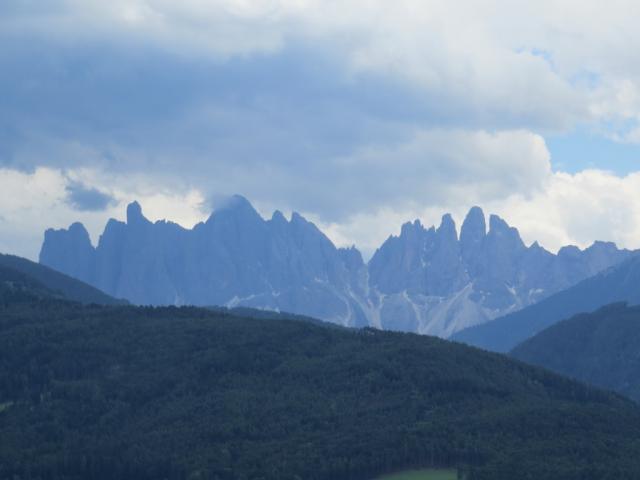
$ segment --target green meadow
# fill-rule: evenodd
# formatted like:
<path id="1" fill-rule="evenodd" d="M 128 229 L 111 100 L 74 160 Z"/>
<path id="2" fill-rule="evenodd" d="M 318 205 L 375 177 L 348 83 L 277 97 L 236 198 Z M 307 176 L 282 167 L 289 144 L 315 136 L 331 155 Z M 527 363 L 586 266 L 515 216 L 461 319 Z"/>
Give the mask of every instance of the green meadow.
<path id="1" fill-rule="evenodd" d="M 457 480 L 457 475 L 456 471 L 450 470 L 435 470 L 430 469 L 426 470 L 413 470 L 395 473 L 376 478 L 376 480 Z"/>

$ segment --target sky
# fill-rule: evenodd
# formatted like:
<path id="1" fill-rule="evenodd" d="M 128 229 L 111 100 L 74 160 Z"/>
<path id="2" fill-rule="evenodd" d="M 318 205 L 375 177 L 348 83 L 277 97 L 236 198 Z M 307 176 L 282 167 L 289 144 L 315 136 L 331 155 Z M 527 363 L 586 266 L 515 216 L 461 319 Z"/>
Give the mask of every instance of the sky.
<path id="1" fill-rule="evenodd" d="M 640 5 L 638 1 L 498 0 L 339 0 L 3 0 L 0 4 L 0 251 L 37 259 L 45 228 L 63 228 L 78 220 L 86 225 L 95 243 L 109 217 L 124 219 L 126 204 L 137 199 L 150 219 L 170 219 L 188 228 L 205 219 L 228 194 L 244 194 L 265 217 L 275 209 L 299 212 L 317 224 L 338 246 L 357 245 L 367 257 L 405 222 L 419 217 L 425 225 L 438 224 L 442 214 L 450 211 L 459 223 L 473 204 L 499 215 L 518 228 L 527 243 L 537 241 L 553 252 L 566 243 L 586 247 L 595 240 L 608 240 L 628 248 L 640 248 L 640 31 L 637 27 Z"/>

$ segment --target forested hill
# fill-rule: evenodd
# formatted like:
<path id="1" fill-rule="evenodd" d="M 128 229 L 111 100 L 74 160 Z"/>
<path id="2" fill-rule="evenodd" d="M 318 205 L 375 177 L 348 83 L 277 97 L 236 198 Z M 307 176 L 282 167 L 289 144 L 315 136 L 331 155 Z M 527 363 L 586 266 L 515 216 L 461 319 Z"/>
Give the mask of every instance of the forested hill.
<path id="1" fill-rule="evenodd" d="M 582 314 L 556 324 L 523 343 L 513 350 L 512 355 L 517 358 L 605 388 L 617 391 L 640 402 L 640 357 L 638 353 L 640 344 L 640 307 L 630 307 L 622 302 L 604 307 L 595 312 Z"/>
<path id="2" fill-rule="evenodd" d="M 56 298 L 63 299 L 64 297 L 62 294 L 52 291 L 34 278 L 19 271 L 12 268 L 0 265 L 0 302 L 4 304 L 8 303 L 27 302 L 35 301 L 39 299 L 52 299 Z"/>
<path id="3" fill-rule="evenodd" d="M 52 299 L 0 304 L 0 478 L 27 479 L 123 479 L 369 479 L 380 473 L 412 466 L 470 466 L 468 479 L 640 479 L 640 410 L 630 401 L 501 356 L 429 337 L 380 331 L 329 328 L 300 321 L 246 318 L 195 308 L 158 308 L 89 306 Z"/>
<path id="4" fill-rule="evenodd" d="M 14 276 L 22 282 L 26 282 L 31 285 L 39 284 L 41 291 L 46 290 L 51 294 L 82 303 L 93 303 L 109 305 L 123 304 L 128 302 L 122 300 L 118 300 L 83 282 L 45 266 L 17 256 L 0 254 L 0 269 L 8 280 Z"/>

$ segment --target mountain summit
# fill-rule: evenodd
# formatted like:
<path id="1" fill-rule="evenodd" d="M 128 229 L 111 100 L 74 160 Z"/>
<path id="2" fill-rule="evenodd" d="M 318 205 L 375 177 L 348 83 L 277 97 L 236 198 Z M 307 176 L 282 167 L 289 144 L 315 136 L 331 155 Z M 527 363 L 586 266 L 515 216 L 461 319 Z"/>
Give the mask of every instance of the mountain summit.
<path id="1" fill-rule="evenodd" d="M 168 221 L 151 222 L 144 217 L 141 206 L 135 201 L 127 207 L 127 222 L 110 219 L 96 247 L 92 246 L 83 225 L 75 223 L 67 230 L 47 230 L 40 255 L 40 262 L 84 281 L 112 295 L 139 304 L 177 304 L 243 306 L 304 314 L 348 326 L 365 326 L 430 334 L 447 337 L 464 328 L 482 323 L 532 304 L 628 258 L 631 252 L 617 249 L 613 244 L 598 242 L 586 250 L 566 246 L 556 256 L 536 244 L 526 247 L 517 230 L 495 215 L 490 215 L 488 232 L 484 212 L 477 206 L 470 210 L 459 233 L 451 215 L 444 215 L 438 228 L 426 228 L 418 220 L 403 225 L 399 236 L 390 236 L 366 265 L 357 249 L 339 249 L 312 223 L 295 212 L 289 220 L 277 210 L 269 220 L 263 219 L 246 198 L 236 195 L 214 211 L 207 221 L 188 230 Z"/>
<path id="2" fill-rule="evenodd" d="M 63 272 L 68 272 L 108 292 L 113 292 L 138 304 L 183 304 L 241 306 L 298 312 L 338 323 L 356 326 L 368 325 L 368 319 L 358 301 L 365 293 L 354 283 L 357 278 L 365 279 L 365 266 L 359 253 L 346 261 L 343 255 L 321 231 L 297 213 L 289 221 L 280 213 L 265 221 L 244 197 L 234 196 L 212 214 L 205 223 L 200 223 L 190 230 L 166 221 L 151 223 L 144 216 L 139 203 L 133 202 L 127 208 L 127 222 L 109 221 L 95 248 L 89 243 L 88 235 L 77 238 L 74 225 L 68 230 L 47 230 L 40 257 L 40 262 Z M 82 252 L 81 256 L 74 256 L 73 252 Z"/>

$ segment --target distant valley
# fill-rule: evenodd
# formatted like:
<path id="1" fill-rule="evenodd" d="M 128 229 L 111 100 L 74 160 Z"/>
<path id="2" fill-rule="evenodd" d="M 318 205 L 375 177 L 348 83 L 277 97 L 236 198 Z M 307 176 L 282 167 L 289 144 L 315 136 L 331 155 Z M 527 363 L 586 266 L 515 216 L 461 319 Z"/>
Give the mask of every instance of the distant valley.
<path id="1" fill-rule="evenodd" d="M 124 298 L 136 304 L 250 307 L 308 315 L 345 326 L 365 326 L 448 337 L 463 329 L 521 310 L 629 258 L 633 252 L 619 249 L 612 243 L 597 242 L 585 250 L 570 246 L 562 248 L 556 256 L 537 244 L 525 246 L 517 230 L 496 215 L 490 215 L 487 229 L 485 214 L 477 207 L 471 209 L 458 232 L 451 215 L 445 215 L 438 227 L 425 228 L 419 221 L 403 224 L 400 236 L 390 236 L 366 264 L 357 248 L 338 248 L 314 225 L 295 212 L 289 220 L 278 211 L 268 220 L 263 219 L 245 198 L 236 195 L 223 207 L 216 210 L 209 219 L 190 230 L 168 221 L 151 222 L 145 218 L 140 205 L 134 202 L 128 206 L 126 223 L 110 219 L 96 247 L 91 244 L 86 228 L 77 222 L 65 230 L 47 230 L 39 262 L 86 282 L 117 298 Z"/>

